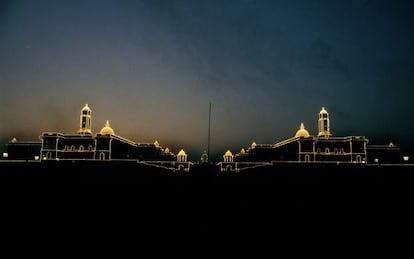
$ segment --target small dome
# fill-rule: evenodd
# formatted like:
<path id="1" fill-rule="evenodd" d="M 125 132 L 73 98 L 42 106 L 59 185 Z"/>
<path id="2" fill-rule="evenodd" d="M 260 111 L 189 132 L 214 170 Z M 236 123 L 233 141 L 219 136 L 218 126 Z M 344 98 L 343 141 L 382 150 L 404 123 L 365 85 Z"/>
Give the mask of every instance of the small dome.
<path id="1" fill-rule="evenodd" d="M 206 151 L 205 150 L 201 156 L 201 159 L 200 157 L 201 162 L 206 163 L 208 162 L 208 155 Z"/>
<path id="2" fill-rule="evenodd" d="M 105 126 L 101 129 L 100 134 L 105 135 L 115 135 L 114 131 L 110 126 L 109 122 L 107 119 Z"/>
<path id="3" fill-rule="evenodd" d="M 155 139 L 154 145 L 155 147 L 159 147 L 160 145 L 158 141 L 156 140 Z"/>
<path id="4" fill-rule="evenodd" d="M 85 105 L 82 109 L 82 111 L 86 111 L 84 110 L 89 111 L 91 110 L 89 106 L 87 105 L 89 104 L 85 104 Z"/>
<path id="5" fill-rule="evenodd" d="M 320 114 L 327 114 L 328 113 L 326 109 L 324 108 L 326 107 L 322 107 L 322 110 L 321 108 Z"/>
<path id="6" fill-rule="evenodd" d="M 251 144 L 252 149 L 253 148 L 255 148 L 257 144 L 254 142 Z"/>
<path id="7" fill-rule="evenodd" d="M 229 150 L 228 149 L 224 156 L 228 157 L 229 155 L 230 157 L 233 156 L 232 152 Z"/>
<path id="8" fill-rule="evenodd" d="M 182 149 L 181 149 L 178 154 L 178 156 L 186 156 L 186 154 L 184 150 Z"/>
<path id="9" fill-rule="evenodd" d="M 295 137 L 304 137 L 306 138 L 310 136 L 309 132 L 306 130 L 303 123 L 301 123 L 300 128 L 297 132 L 296 131 Z"/>
<path id="10" fill-rule="evenodd" d="M 246 152 L 244 148 L 242 148 L 240 152 L 240 154 L 246 154 Z"/>
<path id="11" fill-rule="evenodd" d="M 17 140 L 14 136 L 13 139 L 9 142 L 14 143 L 18 142 L 17 141 Z"/>
<path id="12" fill-rule="evenodd" d="M 167 146 L 164 151 L 167 155 L 168 154 L 170 153 L 170 150 Z"/>

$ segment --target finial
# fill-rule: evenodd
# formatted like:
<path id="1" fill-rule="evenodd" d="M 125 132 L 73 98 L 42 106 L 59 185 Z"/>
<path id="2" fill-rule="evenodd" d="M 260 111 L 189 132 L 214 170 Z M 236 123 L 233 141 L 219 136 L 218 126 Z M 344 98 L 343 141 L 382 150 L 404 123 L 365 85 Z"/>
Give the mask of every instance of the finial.
<path id="1" fill-rule="evenodd" d="M 300 129 L 305 129 L 303 122 L 301 122 Z"/>
<path id="2" fill-rule="evenodd" d="M 110 127 L 109 120 L 107 120 L 105 124 L 105 127 Z"/>

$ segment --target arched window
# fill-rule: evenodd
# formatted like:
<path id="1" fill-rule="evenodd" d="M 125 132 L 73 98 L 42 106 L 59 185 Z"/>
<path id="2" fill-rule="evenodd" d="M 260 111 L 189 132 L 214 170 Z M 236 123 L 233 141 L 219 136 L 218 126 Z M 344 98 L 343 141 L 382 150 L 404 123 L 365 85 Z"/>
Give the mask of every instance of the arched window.
<path id="1" fill-rule="evenodd" d="M 226 171 L 228 171 L 228 172 L 232 170 L 232 166 L 231 165 L 227 165 L 226 167 Z"/>
<path id="2" fill-rule="evenodd" d="M 334 148 L 334 153 L 337 154 L 338 154 L 338 148 Z"/>
<path id="3" fill-rule="evenodd" d="M 317 153 L 321 153 L 321 149 L 319 148 L 317 148 Z"/>
<path id="4" fill-rule="evenodd" d="M 69 150 L 69 146 L 67 145 L 64 146 L 64 151 L 68 151 Z"/>
<path id="5" fill-rule="evenodd" d="M 75 151 L 75 146 L 73 144 L 70 149 L 71 151 Z"/>
<path id="6" fill-rule="evenodd" d="M 46 155 L 46 159 L 52 159 L 52 152 L 47 152 Z"/>
<path id="7" fill-rule="evenodd" d="M 329 148 L 325 148 L 325 153 L 327 154 L 331 153 L 330 152 Z"/>
<path id="8" fill-rule="evenodd" d="M 89 144 L 88 151 L 93 151 L 93 147 L 94 146 L 90 145 Z"/>
<path id="9" fill-rule="evenodd" d="M 77 151 L 82 152 L 84 151 L 84 147 L 85 146 L 81 145 L 79 146 L 79 150 Z"/>
<path id="10" fill-rule="evenodd" d="M 346 153 L 344 152 L 344 148 L 341 148 L 340 151 L 341 155 L 342 154 Z"/>
<path id="11" fill-rule="evenodd" d="M 304 158 L 305 162 L 310 162 L 310 158 L 309 154 L 306 154 Z"/>
<path id="12" fill-rule="evenodd" d="M 184 165 L 179 165 L 178 168 L 178 170 L 183 171 L 184 169 Z"/>
<path id="13" fill-rule="evenodd" d="M 99 156 L 99 160 L 105 160 L 105 153 L 101 152 Z"/>
<path id="14" fill-rule="evenodd" d="M 363 162 L 362 161 L 362 157 L 359 155 L 356 156 L 356 161 L 359 163 Z"/>

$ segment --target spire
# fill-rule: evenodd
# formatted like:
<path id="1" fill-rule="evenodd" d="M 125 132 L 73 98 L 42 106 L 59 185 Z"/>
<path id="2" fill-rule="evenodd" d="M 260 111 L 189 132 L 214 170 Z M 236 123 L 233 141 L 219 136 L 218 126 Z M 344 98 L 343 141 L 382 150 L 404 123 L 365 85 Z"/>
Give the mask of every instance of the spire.
<path id="1" fill-rule="evenodd" d="M 105 127 L 110 127 L 109 120 L 107 120 L 105 124 Z"/>
<path id="2" fill-rule="evenodd" d="M 303 122 L 301 122 L 300 127 L 301 130 L 305 129 Z"/>

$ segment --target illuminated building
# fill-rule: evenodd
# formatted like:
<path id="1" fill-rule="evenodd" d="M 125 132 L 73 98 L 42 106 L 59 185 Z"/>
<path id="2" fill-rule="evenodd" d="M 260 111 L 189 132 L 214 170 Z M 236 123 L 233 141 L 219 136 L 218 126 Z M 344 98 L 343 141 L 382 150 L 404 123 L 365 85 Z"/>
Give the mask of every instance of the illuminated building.
<path id="1" fill-rule="evenodd" d="M 67 134 L 56 132 L 44 132 L 40 137 L 40 142 L 17 141 L 14 137 L 6 146 L 8 151 L 3 153 L 2 158 L 7 160 L 54 161 L 66 160 L 73 161 L 79 160 L 90 161 L 129 161 L 180 171 L 189 172 L 192 165 L 186 153 L 182 148 L 176 156 L 168 147 L 164 148 L 156 141 L 152 143 L 137 143 L 117 135 L 108 120 L 97 134 L 92 133 L 92 110 L 87 104 L 81 109 L 79 129 L 77 133 Z M 279 163 L 334 163 L 339 164 L 344 163 L 367 164 L 393 164 L 410 162 L 410 156 L 401 156 L 399 148 L 393 144 L 385 145 L 368 145 L 368 139 L 364 136 L 333 136 L 330 127 L 330 119 L 328 111 L 323 106 L 318 115 L 318 135 L 311 135 L 301 122 L 299 128 L 292 137 L 273 144 L 258 144 L 254 141 L 247 149 L 243 148 L 235 155 L 228 149 L 223 156 L 223 161 L 217 164 L 221 170 L 235 172 L 249 168 L 272 165 Z M 204 167 L 209 164 L 208 152 L 204 151 L 201 157 L 201 163 Z"/>
<path id="2" fill-rule="evenodd" d="M 80 120 L 80 127 L 77 134 L 66 134 L 54 132 L 46 132 L 41 135 L 40 139 L 42 140 L 41 144 L 40 157 L 42 161 L 55 160 L 98 160 L 103 161 L 126 160 L 134 160 L 144 162 L 148 164 L 166 167 L 167 168 L 188 171 L 192 162 L 187 162 L 187 156 L 182 149 L 177 156 L 167 148 L 163 149 L 157 141 L 153 143 L 137 143 L 117 135 L 110 125 L 108 120 L 100 132 L 94 135 L 91 129 L 92 116 L 90 107 L 86 104 L 81 111 Z"/>
<path id="3" fill-rule="evenodd" d="M 323 106 L 318 116 L 318 133 L 315 137 L 307 131 L 303 123 L 301 123 L 299 129 L 293 137 L 279 142 L 275 144 L 256 144 L 254 141 L 247 150 L 243 149 L 233 157 L 230 151 L 227 151 L 224 156 L 224 161 L 219 163 L 219 165 L 222 171 L 239 171 L 244 169 L 268 164 L 288 162 L 313 163 L 321 162 L 324 163 L 356 163 L 365 164 L 380 160 L 391 162 L 398 162 L 398 148 L 386 146 L 369 146 L 367 137 L 361 136 L 332 136 L 330 129 L 330 120 L 328 111 Z"/>

